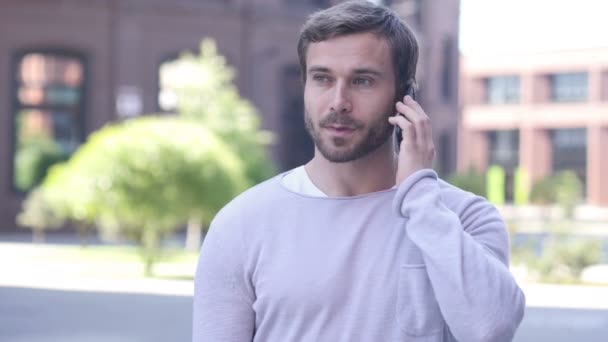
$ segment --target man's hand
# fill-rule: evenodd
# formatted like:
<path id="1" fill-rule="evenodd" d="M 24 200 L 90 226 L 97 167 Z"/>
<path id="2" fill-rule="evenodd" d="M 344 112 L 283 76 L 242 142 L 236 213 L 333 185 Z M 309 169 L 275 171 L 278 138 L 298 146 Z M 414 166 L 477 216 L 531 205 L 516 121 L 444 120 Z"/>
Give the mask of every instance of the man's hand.
<path id="1" fill-rule="evenodd" d="M 409 176 L 419 170 L 432 167 L 435 151 L 432 136 L 432 132 L 430 120 L 420 105 L 409 96 L 405 96 L 403 102 L 396 102 L 397 115 L 388 118 L 389 122 L 393 125 L 398 125 L 402 130 L 402 134 L 403 138 L 400 147 L 398 159 L 398 166 L 396 176 L 396 184 L 398 185 Z"/>

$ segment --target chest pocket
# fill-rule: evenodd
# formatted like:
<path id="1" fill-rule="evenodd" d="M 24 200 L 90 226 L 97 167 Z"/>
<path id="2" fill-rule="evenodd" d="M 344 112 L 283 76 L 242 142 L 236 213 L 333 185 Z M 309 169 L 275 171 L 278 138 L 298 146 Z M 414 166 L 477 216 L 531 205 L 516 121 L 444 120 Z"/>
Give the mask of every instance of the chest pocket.
<path id="1" fill-rule="evenodd" d="M 429 279 L 424 264 L 415 264 L 402 266 L 399 271 L 398 290 L 396 308 L 396 315 L 397 321 L 402 330 L 410 340 L 421 341 L 441 341 L 444 331 L 445 323 L 442 316 Z"/>

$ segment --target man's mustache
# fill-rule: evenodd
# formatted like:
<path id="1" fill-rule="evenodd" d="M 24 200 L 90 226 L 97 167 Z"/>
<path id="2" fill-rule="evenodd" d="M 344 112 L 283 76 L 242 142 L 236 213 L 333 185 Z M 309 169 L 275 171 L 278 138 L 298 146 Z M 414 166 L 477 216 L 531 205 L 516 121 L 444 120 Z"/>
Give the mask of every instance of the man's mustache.
<path id="1" fill-rule="evenodd" d="M 361 122 L 354 119 L 346 114 L 341 114 L 337 112 L 331 112 L 321 120 L 319 124 L 322 127 L 327 127 L 333 125 L 345 126 L 351 129 L 358 129 L 364 126 Z"/>

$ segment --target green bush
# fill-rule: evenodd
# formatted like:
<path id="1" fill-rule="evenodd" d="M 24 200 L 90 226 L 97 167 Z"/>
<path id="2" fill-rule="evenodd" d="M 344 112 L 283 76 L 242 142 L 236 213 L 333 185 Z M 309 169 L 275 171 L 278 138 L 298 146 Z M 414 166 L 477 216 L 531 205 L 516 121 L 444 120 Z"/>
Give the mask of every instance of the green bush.
<path id="1" fill-rule="evenodd" d="M 555 203 L 556 201 L 556 191 L 553 178 L 547 177 L 537 181 L 533 184 L 530 196 L 530 201 L 535 204 L 545 205 Z"/>
<path id="2" fill-rule="evenodd" d="M 91 135 L 87 142 L 77 151 L 67 164 L 53 168 L 43 186 L 57 212 L 77 221 L 97 224 L 105 235 L 120 234 L 131 238 L 140 244 L 148 275 L 159 253 L 162 237 L 192 218 L 204 223 L 212 219 L 216 212 L 248 185 L 241 162 L 217 136 L 200 124 L 177 117 L 148 117 L 129 120 L 123 124 L 109 125 Z"/>
<path id="3" fill-rule="evenodd" d="M 563 211 L 566 218 L 572 218 L 575 206 L 579 203 L 582 195 L 582 184 L 574 172 L 570 171 L 563 171 L 551 176 L 539 180 L 533 185 L 530 197 L 532 203 L 543 205 L 554 204 L 559 204 Z"/>
<path id="4" fill-rule="evenodd" d="M 31 190 L 22 205 L 22 210 L 18 215 L 16 219 L 18 224 L 22 227 L 32 229 L 33 233 L 33 238 L 35 242 L 44 242 L 44 233 L 46 230 L 57 229 L 61 228 L 65 222 L 63 218 L 54 211 L 50 202 L 45 193 L 39 189 Z"/>
<path id="5" fill-rule="evenodd" d="M 540 255 L 535 252 L 535 241 L 529 241 L 513 248 L 511 252 L 511 260 L 514 265 L 525 265 L 528 269 L 532 280 L 554 283 L 575 283 L 580 281 L 580 277 L 582 272 L 586 267 L 600 263 L 603 257 L 602 252 L 602 246 L 600 241 L 581 238 L 567 237 L 566 233 L 553 233 L 547 240 Z"/>
<path id="6" fill-rule="evenodd" d="M 471 192 L 480 196 L 486 196 L 486 184 L 485 177 L 479 172 L 475 168 L 471 167 L 467 172 L 463 173 L 454 173 L 448 177 L 448 182 L 453 185 L 458 187 L 466 191 Z"/>
<path id="7" fill-rule="evenodd" d="M 602 247 L 600 241 L 594 241 L 578 239 L 570 239 L 558 236 L 549 240 L 544 249 L 543 254 L 538 262 L 538 269 L 541 280 L 552 282 L 575 282 L 579 280 L 581 273 L 585 267 L 599 263 L 602 258 Z"/>
<path id="8" fill-rule="evenodd" d="M 21 143 L 16 152 L 15 159 L 15 173 L 14 180 L 16 188 L 22 191 L 28 191 L 41 183 L 50 167 L 58 162 L 65 161 L 68 156 L 60 150 L 59 146 L 51 139 L 41 137 L 33 138 Z"/>

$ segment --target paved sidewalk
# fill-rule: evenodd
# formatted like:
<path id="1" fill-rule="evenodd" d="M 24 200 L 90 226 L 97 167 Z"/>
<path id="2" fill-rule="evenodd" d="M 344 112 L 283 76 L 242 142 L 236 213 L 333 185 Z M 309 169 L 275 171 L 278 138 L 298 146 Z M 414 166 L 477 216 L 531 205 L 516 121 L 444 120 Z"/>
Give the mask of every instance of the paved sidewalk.
<path id="1" fill-rule="evenodd" d="M 26 288 L 80 291 L 111 292 L 189 296 L 193 295 L 193 282 L 189 280 L 180 280 L 149 278 L 112 278 L 101 275 L 93 277 L 82 277 L 68 269 L 64 270 L 52 269 L 41 260 L 37 263 L 27 262 L 29 263 L 19 262 L 19 255 L 29 254 L 37 247 L 31 244 L 21 243 L 0 243 L 0 286 Z M 526 296 L 527 307 L 566 308 L 595 309 L 608 309 L 608 286 L 560 285 L 527 283 L 519 281 Z"/>

